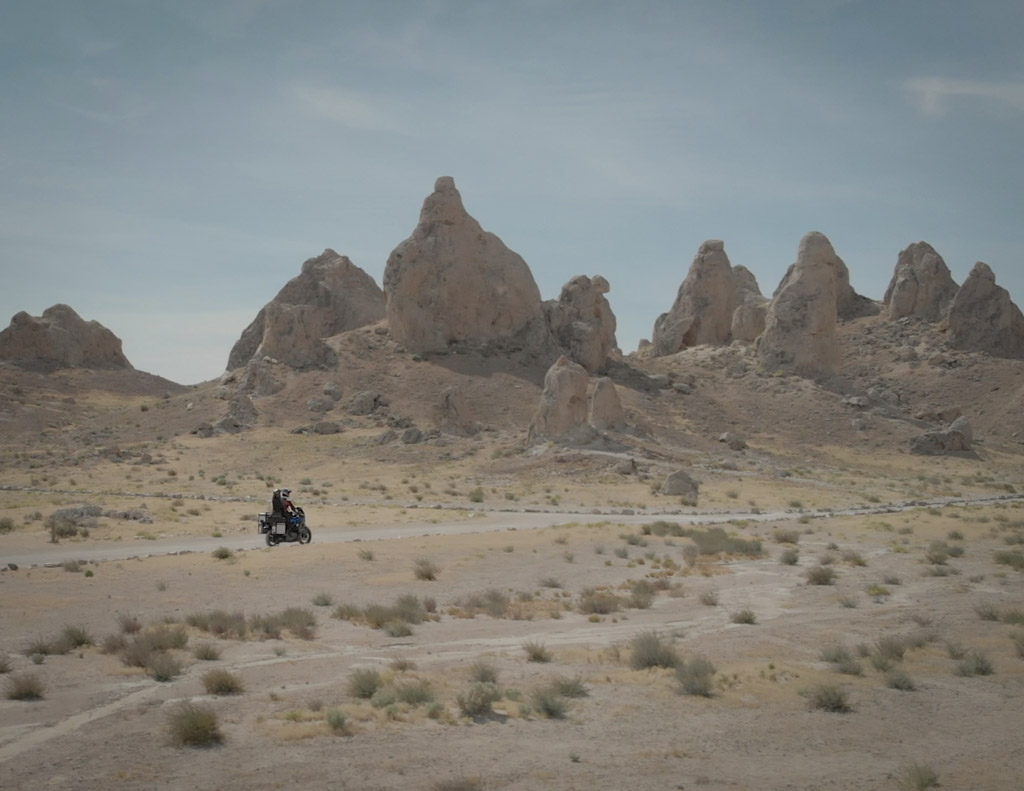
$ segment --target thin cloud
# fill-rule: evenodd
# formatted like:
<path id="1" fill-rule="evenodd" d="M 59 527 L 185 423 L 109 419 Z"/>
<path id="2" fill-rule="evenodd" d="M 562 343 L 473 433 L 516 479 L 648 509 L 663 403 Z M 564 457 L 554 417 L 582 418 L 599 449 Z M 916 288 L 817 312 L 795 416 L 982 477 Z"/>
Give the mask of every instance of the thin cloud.
<path id="1" fill-rule="evenodd" d="M 906 80 L 903 86 L 923 112 L 932 116 L 939 116 L 945 113 L 954 102 L 960 99 L 970 99 L 981 100 L 1024 112 L 1024 82 L 991 82 L 933 77 L 923 77 Z"/>
<path id="2" fill-rule="evenodd" d="M 335 123 L 350 129 L 362 131 L 396 131 L 399 127 L 371 100 L 353 91 L 334 87 L 323 87 L 303 85 L 292 87 L 292 93 L 302 111 L 310 116 Z"/>

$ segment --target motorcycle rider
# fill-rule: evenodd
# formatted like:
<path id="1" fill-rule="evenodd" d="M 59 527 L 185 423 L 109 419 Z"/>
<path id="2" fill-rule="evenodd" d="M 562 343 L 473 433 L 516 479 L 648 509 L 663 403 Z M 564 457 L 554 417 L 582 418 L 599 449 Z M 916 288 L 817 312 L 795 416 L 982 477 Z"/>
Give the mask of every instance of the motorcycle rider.
<path id="1" fill-rule="evenodd" d="M 289 527 L 293 526 L 297 519 L 297 514 L 294 506 L 291 500 L 291 490 L 287 488 L 275 490 L 272 497 L 272 511 L 275 516 L 283 518 Z"/>

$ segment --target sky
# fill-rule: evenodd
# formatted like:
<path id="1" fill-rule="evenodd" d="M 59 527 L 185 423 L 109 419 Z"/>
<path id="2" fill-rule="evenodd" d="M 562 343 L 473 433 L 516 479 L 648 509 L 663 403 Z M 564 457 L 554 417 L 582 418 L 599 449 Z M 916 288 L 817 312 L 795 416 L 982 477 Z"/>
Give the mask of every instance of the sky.
<path id="1" fill-rule="evenodd" d="M 901 249 L 922 239 L 938 250 L 960 284 L 976 261 L 986 261 L 1019 305 L 1024 296 L 1024 3 L 1005 0 L 343 0 L 0 0 L 0 329 L 20 310 L 35 316 L 59 302 L 114 331 L 134 367 L 189 385 L 219 376 L 240 333 L 308 259 L 331 247 L 381 283 L 388 255 L 415 228 L 420 208 L 438 176 L 453 176 L 468 212 L 527 261 L 545 300 L 579 274 L 606 276 L 620 349 L 633 351 L 672 302 L 702 241 L 722 238 L 731 263 L 749 268 L 770 296 L 809 230 L 827 234 L 860 293 L 881 300 Z"/>

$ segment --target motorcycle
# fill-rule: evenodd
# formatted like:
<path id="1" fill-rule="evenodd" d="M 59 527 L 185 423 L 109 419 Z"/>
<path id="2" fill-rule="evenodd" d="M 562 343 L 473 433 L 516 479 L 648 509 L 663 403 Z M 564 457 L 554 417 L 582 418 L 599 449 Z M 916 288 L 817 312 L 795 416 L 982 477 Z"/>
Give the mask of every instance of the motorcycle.
<path id="1" fill-rule="evenodd" d="M 310 529 L 306 524 L 304 510 L 296 507 L 294 516 L 290 518 L 276 515 L 272 513 L 258 513 L 258 530 L 260 534 L 264 534 L 267 546 L 272 547 L 283 542 L 297 542 L 301 544 L 307 544 L 311 542 L 312 537 Z"/>

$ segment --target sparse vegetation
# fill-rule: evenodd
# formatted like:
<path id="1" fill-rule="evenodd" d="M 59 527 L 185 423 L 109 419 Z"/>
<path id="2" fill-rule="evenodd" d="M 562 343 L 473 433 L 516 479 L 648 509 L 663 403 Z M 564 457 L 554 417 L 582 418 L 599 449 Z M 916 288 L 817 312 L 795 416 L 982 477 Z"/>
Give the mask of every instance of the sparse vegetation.
<path id="1" fill-rule="evenodd" d="M 493 703 L 501 698 L 501 694 L 495 684 L 486 682 L 474 682 L 467 691 L 457 694 L 456 703 L 463 716 L 472 717 L 478 717 L 491 713 L 493 709 Z"/>
<path id="2" fill-rule="evenodd" d="M 372 698 L 383 685 L 383 680 L 379 672 L 372 668 L 360 668 L 355 670 L 350 674 L 347 685 L 347 690 L 350 695 L 357 698 L 366 699 Z"/>
<path id="3" fill-rule="evenodd" d="M 820 710 L 835 713 L 847 713 L 852 711 L 847 691 L 836 684 L 819 684 L 806 693 L 809 706 L 812 710 Z"/>
<path id="4" fill-rule="evenodd" d="M 707 659 L 703 657 L 696 657 L 687 661 L 680 660 L 676 667 L 676 677 L 680 684 L 680 692 L 684 694 L 705 697 L 710 697 L 713 693 L 713 678 L 717 668 Z"/>
<path id="5" fill-rule="evenodd" d="M 757 618 L 755 613 L 749 608 L 745 608 L 735 612 L 731 616 L 732 623 L 736 624 L 753 625 L 757 623 Z"/>
<path id="6" fill-rule="evenodd" d="M 441 568 L 433 561 L 427 558 L 419 558 L 414 563 L 413 571 L 417 580 L 430 581 L 436 580 Z"/>
<path id="7" fill-rule="evenodd" d="M 18 673 L 8 677 L 5 682 L 5 697 L 10 700 L 25 701 L 41 700 L 44 696 L 45 686 L 42 680 L 36 673 Z"/>
<path id="8" fill-rule="evenodd" d="M 808 584 L 813 585 L 825 586 L 834 584 L 836 577 L 834 569 L 830 566 L 819 565 L 808 568 L 805 574 Z"/>
<path id="9" fill-rule="evenodd" d="M 205 673 L 202 678 L 202 682 L 207 693 L 215 695 L 228 695 L 239 694 L 244 691 L 244 685 L 241 679 L 229 670 L 221 668 L 216 668 Z"/>
<path id="10" fill-rule="evenodd" d="M 939 775 L 927 764 L 915 762 L 904 768 L 900 773 L 897 783 L 898 791 L 925 791 L 926 789 L 939 786 Z"/>
<path id="11" fill-rule="evenodd" d="M 529 640 L 522 643 L 521 645 L 527 656 L 528 661 L 532 662 L 545 663 L 552 661 L 553 657 L 552 653 L 539 641 Z"/>
<path id="12" fill-rule="evenodd" d="M 167 726 L 171 742 L 177 746 L 198 747 L 209 747 L 222 743 L 223 739 L 216 713 L 207 706 L 191 703 L 183 703 L 168 715 Z"/>
<path id="13" fill-rule="evenodd" d="M 637 670 L 658 667 L 673 669 L 677 666 L 680 660 L 678 653 L 671 639 L 666 637 L 655 631 L 646 631 L 634 636 L 631 642 L 631 650 L 629 664 L 632 669 Z"/>

